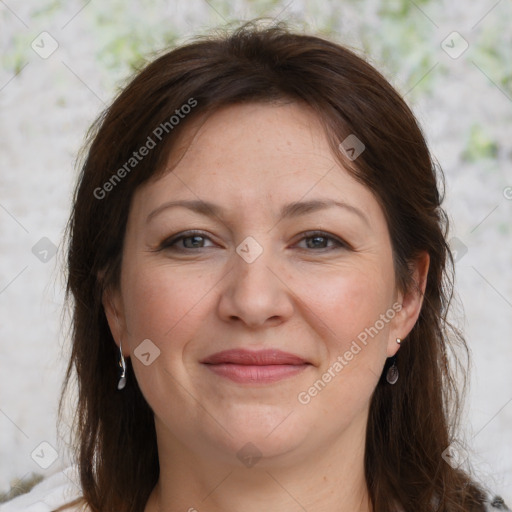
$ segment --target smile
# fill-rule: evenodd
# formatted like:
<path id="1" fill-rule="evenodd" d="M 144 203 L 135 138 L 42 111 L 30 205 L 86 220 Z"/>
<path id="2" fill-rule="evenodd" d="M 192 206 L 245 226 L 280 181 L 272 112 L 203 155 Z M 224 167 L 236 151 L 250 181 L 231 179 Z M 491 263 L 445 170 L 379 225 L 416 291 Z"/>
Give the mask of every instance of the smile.
<path id="1" fill-rule="evenodd" d="M 306 363 L 295 365 L 287 364 L 265 365 L 247 365 L 228 363 L 220 363 L 218 364 L 206 364 L 205 366 L 211 371 L 217 375 L 227 378 L 238 383 L 272 383 L 298 374 L 311 365 Z"/>
<path id="2" fill-rule="evenodd" d="M 227 350 L 213 354 L 200 362 L 217 375 L 227 378 L 238 383 L 270 383 L 294 376 L 303 371 L 312 364 L 297 355 L 275 349 L 252 351 L 240 348 Z"/>

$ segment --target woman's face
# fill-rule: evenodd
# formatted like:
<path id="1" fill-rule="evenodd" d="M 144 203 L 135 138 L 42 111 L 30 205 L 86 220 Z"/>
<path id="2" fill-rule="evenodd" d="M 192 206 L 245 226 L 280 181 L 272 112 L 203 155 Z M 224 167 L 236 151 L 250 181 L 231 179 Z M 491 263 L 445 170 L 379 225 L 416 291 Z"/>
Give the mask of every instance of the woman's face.
<path id="1" fill-rule="evenodd" d="M 382 371 L 386 359 L 397 351 L 396 337 L 405 338 L 417 319 L 421 298 L 404 296 L 396 290 L 391 245 L 383 211 L 370 191 L 352 178 L 333 157 L 317 117 L 305 107 L 297 104 L 277 105 L 251 104 L 225 107 L 213 114 L 192 138 L 189 127 L 182 133 L 181 144 L 192 142 L 174 170 L 138 189 L 131 205 L 124 246 L 120 288 L 103 301 L 116 343 L 122 342 L 124 354 L 131 357 L 137 381 L 154 414 L 159 439 L 169 447 L 180 445 L 199 456 L 240 463 L 241 457 L 262 454 L 264 459 L 281 455 L 281 461 L 301 460 L 345 435 L 364 432 L 370 398 Z M 300 361 L 258 361 L 221 358 L 213 365 L 203 361 L 218 352 L 234 349 L 254 352 L 269 349 L 295 355 Z"/>

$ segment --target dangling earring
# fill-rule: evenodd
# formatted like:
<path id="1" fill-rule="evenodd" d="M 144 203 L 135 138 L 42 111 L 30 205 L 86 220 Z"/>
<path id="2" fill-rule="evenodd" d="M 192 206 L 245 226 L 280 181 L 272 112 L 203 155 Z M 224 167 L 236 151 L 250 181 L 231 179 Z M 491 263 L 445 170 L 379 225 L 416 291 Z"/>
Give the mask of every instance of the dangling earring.
<path id="1" fill-rule="evenodd" d="M 390 367 L 388 369 L 386 375 L 386 380 L 389 384 L 394 385 L 397 381 L 399 377 L 399 374 L 398 369 L 396 365 L 396 353 L 391 359 L 392 363 Z M 402 339 L 398 338 L 397 337 L 396 341 L 400 346 L 401 340 Z"/>
<path id="2" fill-rule="evenodd" d="M 120 354 L 119 365 L 121 369 L 120 374 L 120 376 L 117 387 L 118 390 L 123 390 L 126 385 L 126 365 L 124 357 L 122 351 L 122 346 L 120 341 Z"/>

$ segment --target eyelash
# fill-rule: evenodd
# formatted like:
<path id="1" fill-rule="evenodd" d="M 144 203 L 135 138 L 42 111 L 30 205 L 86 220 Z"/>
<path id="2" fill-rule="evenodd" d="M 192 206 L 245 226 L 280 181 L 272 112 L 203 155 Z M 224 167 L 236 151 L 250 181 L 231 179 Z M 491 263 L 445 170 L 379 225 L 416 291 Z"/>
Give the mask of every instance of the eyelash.
<path id="1" fill-rule="evenodd" d="M 192 238 L 195 236 L 199 236 L 205 239 L 212 240 L 205 233 L 198 230 L 191 230 L 171 237 L 163 241 L 158 248 L 157 251 L 162 250 L 174 250 L 180 252 L 194 251 L 194 248 L 184 248 L 182 247 L 178 248 L 175 244 L 185 239 Z M 350 249 L 350 247 L 347 243 L 336 237 L 326 232 L 320 231 L 310 231 L 302 233 L 304 234 L 297 243 L 301 242 L 304 240 L 315 238 L 322 238 L 333 241 L 337 244 L 338 247 L 325 247 L 317 249 L 309 249 L 318 252 L 325 252 L 337 249 Z M 205 247 L 199 247 L 195 249 L 205 249 Z M 303 250 L 308 250 L 308 248 L 300 248 Z"/>

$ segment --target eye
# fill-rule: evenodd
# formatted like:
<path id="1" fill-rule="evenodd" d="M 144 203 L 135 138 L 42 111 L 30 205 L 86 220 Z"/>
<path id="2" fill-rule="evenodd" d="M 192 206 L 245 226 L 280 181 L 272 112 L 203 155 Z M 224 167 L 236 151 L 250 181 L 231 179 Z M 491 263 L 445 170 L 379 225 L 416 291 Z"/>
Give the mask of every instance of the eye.
<path id="1" fill-rule="evenodd" d="M 348 244 L 344 242 L 337 237 L 325 232 L 319 231 L 305 232 L 299 243 L 306 242 L 306 246 L 305 249 L 331 250 L 339 248 L 343 248 L 347 249 L 349 248 Z M 328 242 L 332 242 L 330 246 Z M 302 246 L 301 249 L 304 249 Z"/>
<path id="2" fill-rule="evenodd" d="M 205 245 L 206 240 L 212 241 L 203 232 L 195 230 L 190 231 L 175 235 L 163 241 L 158 250 L 168 249 L 181 251 L 205 248 L 210 246 Z"/>
<path id="3" fill-rule="evenodd" d="M 213 247 L 214 245 L 210 238 L 203 232 L 196 230 L 191 230 L 170 237 L 164 240 L 160 245 L 157 250 L 167 250 L 184 251 Z M 350 249 L 349 245 L 337 237 L 322 231 L 310 231 L 303 234 L 297 245 L 300 248 L 305 250 L 312 249 L 316 252 L 329 251 L 341 248 Z M 301 247 L 298 245 L 304 242 L 306 246 Z M 204 245 L 209 241 L 212 245 Z"/>

